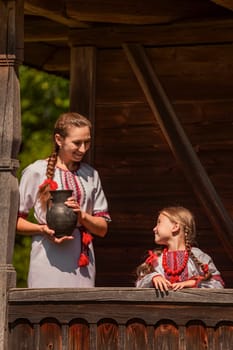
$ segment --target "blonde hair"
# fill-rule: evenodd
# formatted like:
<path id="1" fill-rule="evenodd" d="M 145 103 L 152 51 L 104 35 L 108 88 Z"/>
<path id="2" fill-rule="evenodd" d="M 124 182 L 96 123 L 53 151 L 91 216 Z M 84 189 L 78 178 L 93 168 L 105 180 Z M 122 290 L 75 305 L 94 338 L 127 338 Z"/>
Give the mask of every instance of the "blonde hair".
<path id="1" fill-rule="evenodd" d="M 195 242 L 196 234 L 196 226 L 194 216 L 192 212 L 186 208 L 179 206 L 172 206 L 170 207 L 166 207 L 159 211 L 159 214 L 162 214 L 168 217 L 170 221 L 175 223 L 179 223 L 182 228 L 184 232 L 185 245 L 189 255 L 197 266 L 200 267 L 204 274 L 203 280 L 208 280 L 211 276 L 210 272 L 205 272 L 204 264 L 198 260 L 191 250 L 192 246 L 197 242 Z M 139 279 L 150 273 L 154 271 L 153 265 L 144 262 L 136 268 L 136 273 Z M 160 246 L 159 248 L 154 250 L 154 251 L 158 256 L 162 254 L 163 250 Z"/>
<path id="2" fill-rule="evenodd" d="M 194 216 L 191 212 L 190 210 L 181 206 L 170 206 L 172 207 L 167 207 L 162 209 L 162 210 L 158 213 L 167 216 L 170 221 L 176 223 L 180 224 L 185 234 L 185 238 L 186 248 L 188 248 L 187 245 L 189 246 L 195 243 L 196 233 L 196 228 Z"/>

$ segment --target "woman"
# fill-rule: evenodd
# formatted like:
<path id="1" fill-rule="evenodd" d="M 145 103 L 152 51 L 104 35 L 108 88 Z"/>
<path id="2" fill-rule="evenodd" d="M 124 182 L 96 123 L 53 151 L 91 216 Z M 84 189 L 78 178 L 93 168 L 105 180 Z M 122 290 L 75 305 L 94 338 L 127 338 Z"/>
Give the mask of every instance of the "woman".
<path id="1" fill-rule="evenodd" d="M 54 133 L 54 151 L 47 160 L 38 160 L 29 166 L 23 171 L 19 187 L 20 193 L 20 203 L 17 227 L 18 234 L 32 235 L 32 246 L 30 258 L 28 281 L 28 287 L 32 288 L 81 287 L 93 287 L 95 283 L 95 260 L 92 239 L 92 234 L 97 236 L 104 237 L 108 229 L 108 224 L 111 220 L 108 211 L 108 206 L 98 173 L 95 169 L 81 161 L 90 147 L 91 139 L 91 124 L 89 120 L 77 113 L 65 113 L 60 116 L 55 124 Z M 73 190 L 73 195 L 64 203 L 77 214 L 77 226 L 71 236 L 56 237 L 54 231 L 46 224 L 46 208 L 50 195 L 50 190 L 69 189 Z M 33 208 L 37 224 L 27 220 L 28 212 Z"/>

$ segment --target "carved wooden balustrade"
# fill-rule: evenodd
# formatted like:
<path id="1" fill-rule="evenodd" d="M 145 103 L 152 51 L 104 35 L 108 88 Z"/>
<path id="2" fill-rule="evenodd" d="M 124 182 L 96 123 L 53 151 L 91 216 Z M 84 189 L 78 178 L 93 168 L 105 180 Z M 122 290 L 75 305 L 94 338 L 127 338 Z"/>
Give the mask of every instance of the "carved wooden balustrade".
<path id="1" fill-rule="evenodd" d="M 158 349 L 185 350 L 200 349 L 221 350 L 233 350 L 233 289 L 227 289 L 220 290 L 214 289 L 188 289 L 177 292 L 170 292 L 166 294 L 159 293 L 152 289 L 125 288 L 61 289 L 10 289 L 8 297 L 9 343 L 9 350 L 46 350 L 125 350 L 154 350 Z"/>

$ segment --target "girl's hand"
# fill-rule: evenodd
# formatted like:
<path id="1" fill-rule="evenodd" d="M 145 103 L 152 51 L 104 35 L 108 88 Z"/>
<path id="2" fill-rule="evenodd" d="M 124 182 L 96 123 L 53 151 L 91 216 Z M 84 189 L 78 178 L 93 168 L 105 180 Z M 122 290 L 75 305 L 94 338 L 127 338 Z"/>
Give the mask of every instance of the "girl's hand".
<path id="1" fill-rule="evenodd" d="M 168 291 L 172 286 L 170 282 L 161 275 L 157 275 L 152 278 L 152 282 L 155 288 L 156 289 L 157 289 L 163 292 Z"/>
<path id="2" fill-rule="evenodd" d="M 196 281 L 193 279 L 185 281 L 173 283 L 172 286 L 172 290 L 177 291 L 175 290 L 180 290 L 184 288 L 191 288 L 195 287 Z"/>

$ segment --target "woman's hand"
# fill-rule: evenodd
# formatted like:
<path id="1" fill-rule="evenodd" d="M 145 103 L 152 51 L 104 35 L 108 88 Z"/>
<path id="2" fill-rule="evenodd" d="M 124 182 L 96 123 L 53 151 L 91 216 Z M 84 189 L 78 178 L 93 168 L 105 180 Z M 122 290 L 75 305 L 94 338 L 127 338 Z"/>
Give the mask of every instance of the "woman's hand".
<path id="1" fill-rule="evenodd" d="M 108 225 L 106 221 L 103 217 L 100 217 L 89 214 L 81 209 L 79 204 L 74 197 L 69 197 L 65 203 L 68 207 L 72 208 L 75 213 L 77 213 L 77 218 L 78 224 L 83 226 L 91 233 L 100 237 L 104 237 L 107 233 Z"/>
<path id="2" fill-rule="evenodd" d="M 74 212 L 78 214 L 79 213 L 81 212 L 80 206 L 74 197 L 69 197 L 64 203 L 64 204 L 73 209 Z"/>
<path id="3" fill-rule="evenodd" d="M 72 240 L 75 238 L 72 236 L 68 236 L 56 237 L 55 235 L 55 231 L 51 229 L 46 225 L 40 225 L 41 229 L 41 233 L 46 236 L 47 239 L 55 243 L 59 244 L 65 242 L 63 241 Z"/>

